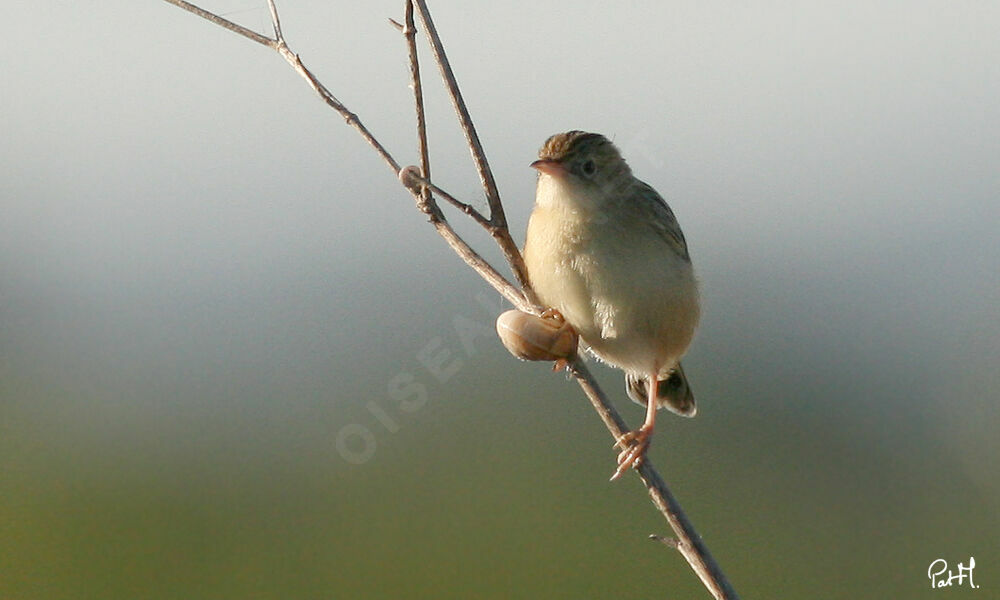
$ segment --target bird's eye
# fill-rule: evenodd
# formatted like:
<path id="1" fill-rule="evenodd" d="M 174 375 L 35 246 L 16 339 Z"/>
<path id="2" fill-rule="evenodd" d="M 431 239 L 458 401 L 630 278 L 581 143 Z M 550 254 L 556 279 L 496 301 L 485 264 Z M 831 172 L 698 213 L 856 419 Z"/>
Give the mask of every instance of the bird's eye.
<path id="1" fill-rule="evenodd" d="M 582 172 L 586 175 L 593 175 L 596 170 L 596 166 L 594 160 L 588 160 L 581 165 Z"/>

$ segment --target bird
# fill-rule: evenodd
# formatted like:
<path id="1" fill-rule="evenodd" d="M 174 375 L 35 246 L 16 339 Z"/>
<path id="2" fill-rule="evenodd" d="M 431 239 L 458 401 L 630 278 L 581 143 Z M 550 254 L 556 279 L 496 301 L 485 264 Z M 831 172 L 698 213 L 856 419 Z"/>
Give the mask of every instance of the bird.
<path id="1" fill-rule="evenodd" d="M 605 135 L 575 130 L 549 136 L 531 166 L 538 171 L 535 203 L 528 223 L 523 254 L 529 282 L 542 305 L 577 331 L 584 347 L 601 361 L 625 371 L 627 396 L 647 408 L 643 425 L 617 439 L 615 446 L 622 448 L 612 480 L 641 464 L 653 433 L 657 409 L 663 406 L 682 416 L 693 417 L 697 411 L 694 397 L 680 362 L 694 336 L 701 314 L 699 289 L 686 240 L 671 208 L 654 188 L 635 177 L 617 147 Z"/>

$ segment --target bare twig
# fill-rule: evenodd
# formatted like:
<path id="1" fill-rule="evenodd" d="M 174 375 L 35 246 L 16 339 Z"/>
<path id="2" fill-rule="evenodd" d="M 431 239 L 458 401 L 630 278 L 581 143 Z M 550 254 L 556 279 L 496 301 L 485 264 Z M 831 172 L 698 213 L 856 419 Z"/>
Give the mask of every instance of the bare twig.
<path id="1" fill-rule="evenodd" d="M 736 593 L 676 499 L 647 456 L 636 470 L 647 489 L 653 503 L 668 522 L 677 537 L 676 547 L 681 553 L 706 587 L 717 600 L 734 600 L 738 598 Z M 617 411 L 611 404 L 579 357 L 574 357 L 568 367 L 612 435 L 617 440 L 630 430 Z"/>
<path id="2" fill-rule="evenodd" d="M 516 303 L 524 304 L 524 295 L 467 245 L 450 226 L 437 205 L 431 193 L 433 191 L 461 210 L 482 226 L 489 227 L 491 223 L 471 205 L 460 201 L 430 182 L 430 164 L 423 97 L 414 21 L 412 0 L 406 0 L 403 25 L 394 22 L 406 38 L 416 116 L 417 138 L 421 164 L 420 176 L 412 172 L 416 168 L 408 167 L 400 172 L 401 179 L 417 200 L 418 208 L 430 217 L 430 221 L 444 239 L 472 266 L 506 297 Z"/>
<path id="3" fill-rule="evenodd" d="M 524 294 L 499 273 L 455 232 L 436 205 L 421 206 L 422 195 L 419 186 L 414 190 L 405 180 L 404 171 L 393 157 L 365 126 L 362 121 L 332 94 L 303 63 L 298 55 L 291 51 L 283 38 L 275 39 L 268 38 L 215 14 L 182 0 L 165 0 L 224 28 L 277 51 L 323 100 L 329 106 L 344 117 L 346 122 L 361 134 L 413 194 L 418 201 L 418 205 L 448 244 L 460 257 L 506 299 L 521 310 L 532 311 L 533 307 L 525 300 Z M 417 178 L 468 214 L 472 207 L 464 204 L 434 185 Z M 276 37 L 281 35 L 280 21 L 273 0 L 268 0 Z M 481 222 L 486 219 L 479 215 Z"/>
<path id="4" fill-rule="evenodd" d="M 484 151 L 460 91 L 445 51 L 424 0 L 413 0 L 418 10 L 434 55 L 465 134 L 485 192 L 490 210 L 491 227 L 489 231 L 499 246 L 512 270 L 518 283 L 533 302 L 537 302 L 528 280 L 527 270 L 516 243 L 510 235 L 498 190 Z"/>
<path id="5" fill-rule="evenodd" d="M 298 55 L 292 52 L 285 42 L 282 40 L 277 43 L 275 50 L 305 79 L 316 93 L 322 98 L 324 102 L 344 117 L 346 122 L 358 131 L 362 136 L 378 153 L 397 176 L 401 167 L 391 155 L 359 119 L 356 114 L 352 112 L 331 93 L 313 74 L 303 63 Z"/>
<path id="6" fill-rule="evenodd" d="M 433 201 L 430 192 L 434 192 L 467 215 L 488 231 L 492 226 L 492 222 L 484 216 L 470 204 L 462 202 L 430 181 L 430 164 L 422 86 L 416 41 L 416 30 L 413 18 L 413 0 L 406 1 L 404 25 L 390 19 L 391 23 L 399 29 L 406 39 L 411 76 L 411 84 L 414 94 L 417 133 L 422 175 L 418 178 L 415 174 L 409 177 L 422 184 L 421 202 L 428 203 Z"/>
<path id="7" fill-rule="evenodd" d="M 670 538 L 654 534 L 649 535 L 649 539 L 653 541 L 657 541 L 667 546 L 672 548 L 677 549 L 679 543 L 676 538 Z"/>
<path id="8" fill-rule="evenodd" d="M 268 0 L 268 5 L 272 21 L 272 24 L 276 40 L 280 43 L 284 43 L 284 40 L 280 24 L 280 21 L 274 0 Z"/>
<path id="9" fill-rule="evenodd" d="M 457 199 L 453 196 L 430 181 L 415 174 L 409 175 L 418 183 L 426 188 L 427 191 L 432 191 L 443 198 L 485 228 L 489 228 L 491 225 L 490 221 L 479 212 L 472 206 Z"/>
<path id="10" fill-rule="evenodd" d="M 416 116 L 416 125 L 422 177 L 429 181 L 431 177 L 429 153 L 422 86 L 416 41 L 416 30 L 413 17 L 413 5 L 412 0 L 407 0 L 405 7 L 404 25 L 402 32 L 406 39 L 411 76 L 411 84 L 414 95 L 414 101 Z M 431 199 L 429 186 L 425 186 L 421 193 L 422 199 L 426 202 Z M 483 217 L 477 211 L 467 212 L 471 216 Z M 464 205 L 471 209 L 471 205 Z M 458 202 L 452 198 L 453 203 Z M 461 206 L 465 203 L 457 203 Z"/>
<path id="11" fill-rule="evenodd" d="M 345 118 L 378 153 L 414 197 L 418 206 L 445 241 L 463 260 L 518 309 L 538 314 L 542 309 L 531 289 L 521 254 L 509 232 L 496 184 L 440 40 L 424 0 L 406 0 L 405 26 L 392 21 L 407 38 L 412 81 L 414 88 L 421 167 L 401 167 L 359 119 L 324 86 L 289 48 L 284 40 L 274 0 L 268 0 L 275 37 L 271 39 L 182 0 L 165 0 L 231 31 L 277 51 L 326 103 Z M 489 220 L 470 205 L 456 199 L 429 181 L 430 168 L 419 67 L 416 50 L 413 16 L 414 4 L 419 12 L 429 41 L 465 133 L 489 203 L 490 215 Z M 737 595 L 659 474 L 647 457 L 637 470 L 654 504 L 664 516 L 677 536 L 669 545 L 677 548 L 713 596 L 719 600 L 737 599 Z M 500 247 L 522 289 L 518 289 L 469 246 L 452 228 L 434 199 L 431 192 L 439 195 L 488 230 Z M 568 368 L 616 441 L 629 429 L 578 356 L 568 362 Z"/>
<path id="12" fill-rule="evenodd" d="M 167 2 L 199 16 L 219 26 L 234 32 L 260 44 L 273 48 L 277 48 L 277 40 L 269 38 L 235 23 L 183 0 L 164 0 Z"/>
<path id="13" fill-rule="evenodd" d="M 322 84 L 302 62 L 298 56 L 289 49 L 282 36 L 278 13 L 273 0 L 268 0 L 272 21 L 272 25 L 276 35 L 276 39 L 269 38 L 183 0 L 164 0 L 169 3 L 184 9 L 224 28 L 277 51 L 309 84 L 320 96 L 324 102 L 344 117 L 347 123 L 356 129 L 362 136 L 376 151 L 397 175 L 400 169 L 399 165 L 359 119 Z"/>
<path id="14" fill-rule="evenodd" d="M 646 486 L 652 500 L 668 522 L 678 538 L 676 546 L 702 582 L 715 598 L 722 600 L 729 599 L 736 600 L 738 596 L 718 564 L 686 515 L 679 503 L 648 459 L 644 459 L 643 463 L 637 469 L 641 478 Z"/>
<path id="15" fill-rule="evenodd" d="M 526 299 L 523 293 L 512 284 L 466 243 L 452 228 L 436 203 L 431 199 L 425 203 L 421 203 L 421 191 L 427 183 L 418 176 L 419 168 L 414 166 L 402 168 L 399 175 L 400 180 L 418 201 L 418 206 L 428 217 L 429 221 L 450 246 L 469 266 L 475 270 L 496 290 L 516 307 L 524 311 L 537 313 L 541 311 Z"/>
<path id="16" fill-rule="evenodd" d="M 496 184 L 480 141 L 440 39 L 425 3 L 423 0 L 415 0 L 422 21 L 436 61 L 437 62 L 464 131 L 485 192 L 490 209 L 490 216 L 496 226 L 501 227 L 507 224 Z M 408 6 L 412 3 L 407 1 Z"/>

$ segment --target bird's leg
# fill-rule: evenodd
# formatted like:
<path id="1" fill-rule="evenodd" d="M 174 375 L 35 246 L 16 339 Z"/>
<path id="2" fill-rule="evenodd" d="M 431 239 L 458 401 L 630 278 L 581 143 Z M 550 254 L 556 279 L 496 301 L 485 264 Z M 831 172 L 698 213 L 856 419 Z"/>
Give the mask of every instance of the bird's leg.
<path id="1" fill-rule="evenodd" d="M 612 481 L 618 478 L 630 468 L 635 468 L 640 465 L 650 444 L 650 439 L 652 435 L 658 406 L 658 376 L 655 372 L 648 378 L 647 389 L 648 393 L 646 408 L 646 417 L 643 424 L 639 429 L 625 434 L 618 439 L 615 446 L 621 446 L 623 450 L 618 457 L 618 468 L 611 478 Z"/>

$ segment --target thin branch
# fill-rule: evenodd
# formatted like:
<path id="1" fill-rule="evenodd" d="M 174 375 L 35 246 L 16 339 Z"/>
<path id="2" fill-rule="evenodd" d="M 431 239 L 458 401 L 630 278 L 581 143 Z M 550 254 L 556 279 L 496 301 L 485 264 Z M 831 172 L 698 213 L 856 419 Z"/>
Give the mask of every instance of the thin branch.
<path id="1" fill-rule="evenodd" d="M 219 26 L 234 32 L 262 45 L 276 49 L 278 40 L 269 38 L 215 14 L 204 10 L 199 7 L 182 0 L 164 0 L 167 2 L 188 11 L 205 19 Z"/>
<path id="2" fill-rule="evenodd" d="M 506 299 L 521 311 L 539 313 L 539 309 L 527 301 L 522 292 L 499 273 L 484 259 L 469 246 L 453 229 L 444 217 L 440 215 L 439 219 L 431 218 L 430 222 L 449 245 L 460 257 Z"/>
<path id="3" fill-rule="evenodd" d="M 396 176 L 400 172 L 400 166 L 384 147 L 371 133 L 356 115 L 352 112 L 331 93 L 313 74 L 303 63 L 298 55 L 291 51 L 283 40 L 276 42 L 275 49 L 308 83 L 313 90 L 318 94 L 325 103 L 344 117 L 347 124 L 357 130 L 370 146 L 372 146 L 393 171 Z M 172 2 L 175 0 L 166 0 Z"/>
<path id="4" fill-rule="evenodd" d="M 222 27 L 275 50 L 304 78 L 324 102 L 344 117 L 347 123 L 356 129 L 392 169 L 394 174 L 398 174 L 400 169 L 399 165 L 382 145 L 371 133 L 361 121 L 322 84 L 302 62 L 298 55 L 292 52 L 283 39 L 277 10 L 273 0 L 268 0 L 276 39 L 269 38 L 183 0 L 164 0 L 167 2 L 188 11 Z"/>
<path id="5" fill-rule="evenodd" d="M 643 463 L 637 469 L 641 479 L 646 486 L 652 500 L 668 522 L 678 538 L 676 546 L 708 590 L 717 600 L 738 600 L 737 594 L 691 522 L 687 517 L 679 503 L 648 459 L 644 459 Z"/>
<path id="6" fill-rule="evenodd" d="M 676 499 L 647 456 L 636 469 L 654 504 L 668 522 L 677 537 L 676 547 L 705 586 L 717 600 L 737 600 L 738 596 Z M 615 408 L 610 403 L 590 372 L 579 357 L 575 357 L 569 362 L 568 369 L 576 380 L 616 441 L 630 430 Z"/>
<path id="7" fill-rule="evenodd" d="M 464 131 L 489 204 L 491 221 L 499 228 L 507 225 L 497 186 L 480 141 L 440 39 L 425 3 L 423 0 L 415 0 L 422 21 L 434 55 Z"/>
<path id="8" fill-rule="evenodd" d="M 182 0 L 165 0 L 231 31 L 276 50 L 308 83 L 327 104 L 343 116 L 379 154 L 415 198 L 420 209 L 443 238 L 463 260 L 518 309 L 538 314 L 541 309 L 531 289 L 522 257 L 509 232 L 496 185 L 447 59 L 442 44 L 423 0 L 407 0 L 407 26 L 400 26 L 408 38 L 408 45 L 413 43 L 412 1 L 416 3 L 428 37 L 463 127 L 489 202 L 491 216 L 488 220 L 470 206 L 457 200 L 430 182 L 425 125 L 417 125 L 422 168 L 412 167 L 401 168 L 388 152 L 349 109 L 344 105 L 305 67 L 300 58 L 289 49 L 283 38 L 274 1 L 268 0 L 276 39 L 268 38 Z M 637 470 L 654 504 L 664 516 L 677 536 L 676 547 L 717 600 L 736 600 L 737 595 L 661 477 L 647 457 Z M 437 193 L 488 229 L 501 248 L 523 290 L 519 290 L 470 247 L 452 228 L 431 195 L 430 191 Z M 625 423 L 579 357 L 574 357 L 568 364 L 569 370 L 616 441 L 629 430 Z M 419 91 L 419 69 L 414 45 L 411 57 L 411 75 L 414 79 L 418 121 L 423 118 L 422 95 Z"/>
<path id="9" fill-rule="evenodd" d="M 283 43 L 284 41 L 279 18 L 276 6 L 273 0 L 268 0 L 268 4 L 271 16 L 273 29 L 275 34 L 275 39 L 279 42 Z"/>
<path id="10" fill-rule="evenodd" d="M 475 221 L 475 222 L 488 229 L 491 225 L 490 221 L 471 205 L 457 199 L 449 193 L 442 189 L 432 182 L 415 174 L 410 174 L 410 177 L 428 190 L 433 192 L 443 198 Z"/>
<path id="11" fill-rule="evenodd" d="M 428 183 L 419 176 L 419 167 L 409 166 L 402 169 L 399 174 L 400 181 L 411 193 L 417 201 L 418 206 L 429 218 L 431 224 L 460 257 L 506 299 L 519 309 L 527 312 L 540 313 L 540 309 L 526 299 L 525 295 L 505 278 L 491 265 L 469 246 L 452 228 L 432 197 L 426 202 L 422 202 L 421 192 Z"/>
<path id="12" fill-rule="evenodd" d="M 416 30 L 413 17 L 413 0 L 406 0 L 404 12 L 404 26 L 389 20 L 400 29 L 406 40 L 416 116 L 417 139 L 421 163 L 420 176 L 413 172 L 416 168 L 408 167 L 400 172 L 401 181 L 412 193 L 419 209 L 428 214 L 431 223 L 445 240 L 463 259 L 506 298 L 516 304 L 526 305 L 524 294 L 503 277 L 453 230 L 432 196 L 432 191 L 461 210 L 481 225 L 487 228 L 492 224 L 472 206 L 459 200 L 430 182 L 430 162 L 425 113 L 416 38 Z"/>
<path id="13" fill-rule="evenodd" d="M 422 21 L 435 58 L 463 129 L 486 195 L 490 211 L 491 227 L 489 231 L 499 246 L 513 272 L 518 283 L 532 301 L 537 301 L 530 287 L 526 267 L 517 244 L 510 235 L 496 183 L 485 154 L 439 36 L 424 0 L 414 0 Z"/>
<path id="14" fill-rule="evenodd" d="M 404 26 L 401 30 L 406 39 L 411 76 L 411 84 L 414 95 L 414 101 L 416 116 L 416 125 L 422 178 L 429 181 L 431 177 L 430 163 L 422 85 L 416 40 L 416 30 L 413 17 L 413 5 L 412 0 L 407 0 L 405 7 Z M 421 190 L 421 199 L 425 202 L 430 201 L 430 191 L 429 186 Z"/>
<path id="15" fill-rule="evenodd" d="M 182 0 L 164 0 L 169 3 L 184 9 L 222 27 L 275 50 L 300 74 L 325 103 L 344 117 L 346 122 L 356 130 L 379 155 L 414 195 L 420 209 L 428 216 L 431 223 L 452 249 L 475 271 L 506 299 L 521 310 L 530 311 L 536 310 L 527 301 L 523 292 L 513 285 L 465 242 L 452 228 L 434 202 L 422 207 L 422 195 L 419 189 L 415 191 L 404 181 L 415 174 L 406 172 L 367 128 L 362 121 L 330 92 L 303 63 L 298 55 L 291 51 L 283 39 L 272 40 L 215 14 Z M 281 30 L 273 0 L 269 0 L 269 5 L 272 9 L 272 22 L 277 33 Z M 449 195 L 443 192 L 443 196 L 461 209 L 463 204 Z M 440 188 L 432 187 L 442 192 Z"/>

